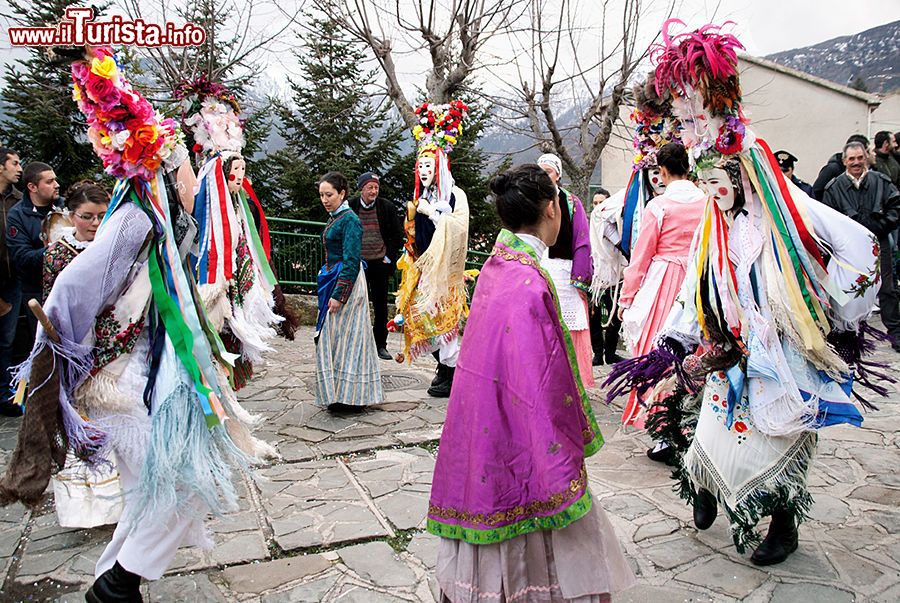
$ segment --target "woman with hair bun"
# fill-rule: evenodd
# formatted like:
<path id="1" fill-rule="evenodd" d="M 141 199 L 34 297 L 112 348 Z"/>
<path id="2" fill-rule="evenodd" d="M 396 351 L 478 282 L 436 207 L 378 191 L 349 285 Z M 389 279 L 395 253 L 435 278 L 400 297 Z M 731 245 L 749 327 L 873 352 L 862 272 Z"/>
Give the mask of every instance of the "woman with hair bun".
<path id="1" fill-rule="evenodd" d="M 109 194 L 101 187 L 93 182 L 81 181 L 71 186 L 66 197 L 66 205 L 73 227 L 63 234 L 59 240 L 49 245 L 44 255 L 42 285 L 42 298 L 47 299 L 54 283 L 60 272 L 82 251 L 93 241 L 106 213 L 110 198 Z"/>
<path id="2" fill-rule="evenodd" d="M 609 521 L 588 490 L 584 459 L 598 451 L 603 442 L 581 380 L 571 336 L 564 325 L 554 285 L 539 262 L 548 246 L 555 242 L 560 229 L 561 210 L 557 187 L 538 165 L 522 165 L 495 177 L 490 184 L 503 227 L 478 279 L 457 366 L 435 468 L 426 529 L 442 538 L 437 559 L 437 578 L 444 601 L 512 600 L 517 593 L 542 593 L 541 601 L 608 601 L 609 593 L 630 587 L 634 580 Z"/>
<path id="3" fill-rule="evenodd" d="M 380 371 L 370 318 L 365 274 L 361 267 L 362 225 L 356 213 L 351 210 L 347 199 L 348 183 L 346 177 L 338 172 L 329 172 L 319 179 L 319 192 L 321 203 L 330 216 L 322 235 L 326 260 L 318 275 L 318 314 L 316 330 L 316 363 L 317 371 L 315 405 L 327 407 L 329 411 L 361 411 L 368 405 L 380 403 L 383 399 Z"/>

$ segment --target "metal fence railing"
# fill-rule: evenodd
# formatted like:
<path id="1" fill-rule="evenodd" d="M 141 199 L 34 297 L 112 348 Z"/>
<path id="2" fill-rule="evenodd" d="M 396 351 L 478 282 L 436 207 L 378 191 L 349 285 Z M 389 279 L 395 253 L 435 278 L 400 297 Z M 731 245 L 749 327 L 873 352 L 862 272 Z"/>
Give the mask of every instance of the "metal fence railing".
<path id="1" fill-rule="evenodd" d="M 272 263 L 279 281 L 284 289 L 288 292 L 314 293 L 316 288 L 316 276 L 325 259 L 325 251 L 320 237 L 326 223 L 274 217 L 267 217 L 270 229 L 270 235 L 272 246 Z M 466 269 L 480 268 L 491 254 L 469 249 L 467 256 Z M 390 291 L 395 291 L 399 286 L 399 271 L 394 276 Z"/>

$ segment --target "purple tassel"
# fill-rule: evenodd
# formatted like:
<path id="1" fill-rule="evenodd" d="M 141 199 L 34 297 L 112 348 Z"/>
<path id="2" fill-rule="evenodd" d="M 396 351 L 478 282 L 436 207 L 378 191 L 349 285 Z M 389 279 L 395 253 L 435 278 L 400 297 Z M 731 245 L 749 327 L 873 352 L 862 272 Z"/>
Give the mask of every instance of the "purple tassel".
<path id="1" fill-rule="evenodd" d="M 885 371 L 891 369 L 889 365 L 877 362 L 863 360 L 864 357 L 869 356 L 877 350 L 876 342 L 895 343 L 894 337 L 862 321 L 857 332 L 842 332 L 832 331 L 828 336 L 828 341 L 845 362 L 854 370 L 854 382 L 879 396 L 886 397 L 890 392 L 887 387 L 877 382 L 890 383 L 897 383 L 897 379 Z M 866 410 L 878 410 L 878 407 L 867 400 L 854 388 L 853 395 Z"/>
<path id="2" fill-rule="evenodd" d="M 614 365 L 603 385 L 610 387 L 605 400 L 610 404 L 613 399 L 628 392 L 634 388 L 640 397 L 666 378 L 674 374 L 680 386 L 686 391 L 693 394 L 699 390 L 684 370 L 682 366 L 682 357 L 664 341 L 660 346 L 653 349 L 647 354 L 619 362 Z"/>

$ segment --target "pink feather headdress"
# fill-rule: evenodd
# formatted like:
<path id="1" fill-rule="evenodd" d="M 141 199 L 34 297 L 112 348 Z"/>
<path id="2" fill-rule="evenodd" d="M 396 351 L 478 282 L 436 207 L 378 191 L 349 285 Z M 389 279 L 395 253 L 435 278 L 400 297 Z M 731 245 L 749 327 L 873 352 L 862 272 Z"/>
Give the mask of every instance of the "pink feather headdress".
<path id="1" fill-rule="evenodd" d="M 745 48 L 734 35 L 721 31 L 733 21 L 727 21 L 721 25 L 708 24 L 696 30 L 673 35 L 669 31 L 673 23 L 685 26 L 683 21 L 673 18 L 664 22 L 662 29 L 662 43 L 655 45 L 650 52 L 651 61 L 656 65 L 656 92 L 661 95 L 667 90 L 676 90 L 684 94 L 687 88 L 695 88 L 702 94 L 707 108 L 718 114 L 739 113 L 740 91 L 737 68 L 738 63 L 737 50 Z"/>

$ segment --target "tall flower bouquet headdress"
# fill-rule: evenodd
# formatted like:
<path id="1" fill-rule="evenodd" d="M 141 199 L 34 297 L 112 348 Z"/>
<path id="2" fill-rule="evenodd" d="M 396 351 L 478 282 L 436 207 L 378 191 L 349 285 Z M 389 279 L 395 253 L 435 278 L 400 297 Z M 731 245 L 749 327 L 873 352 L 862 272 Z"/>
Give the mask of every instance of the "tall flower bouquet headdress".
<path id="1" fill-rule="evenodd" d="M 669 91 L 665 90 L 659 95 L 655 85 L 655 74 L 651 72 L 644 82 L 634 85 L 633 92 L 636 106 L 629 118 L 636 125 L 632 143 L 635 150 L 632 168 L 632 173 L 627 184 L 623 212 L 622 237 L 619 246 L 626 258 L 630 257 L 631 250 L 640 228 L 640 223 L 643 210 L 651 195 L 646 178 L 645 170 L 656 167 L 656 155 L 661 147 L 671 142 L 680 142 L 680 123 L 672 117 L 672 97 Z"/>
<path id="2" fill-rule="evenodd" d="M 237 98 L 222 84 L 212 81 L 204 74 L 195 80 L 183 82 L 176 87 L 174 95 L 182 112 L 182 123 L 185 129 L 193 140 L 191 147 L 194 152 L 206 159 L 216 155 L 240 155 L 245 143 L 242 123 L 239 117 L 241 109 Z"/>
<path id="3" fill-rule="evenodd" d="M 73 97 L 89 123 L 87 135 L 107 172 L 114 177 L 128 179 L 136 177 L 144 181 L 153 180 L 160 166 L 170 170 L 180 165 L 187 156 L 183 143 L 183 136 L 174 119 L 163 117 L 135 90 L 124 76 L 110 47 L 92 48 L 93 56 L 90 61 L 77 61 L 72 64 Z"/>

